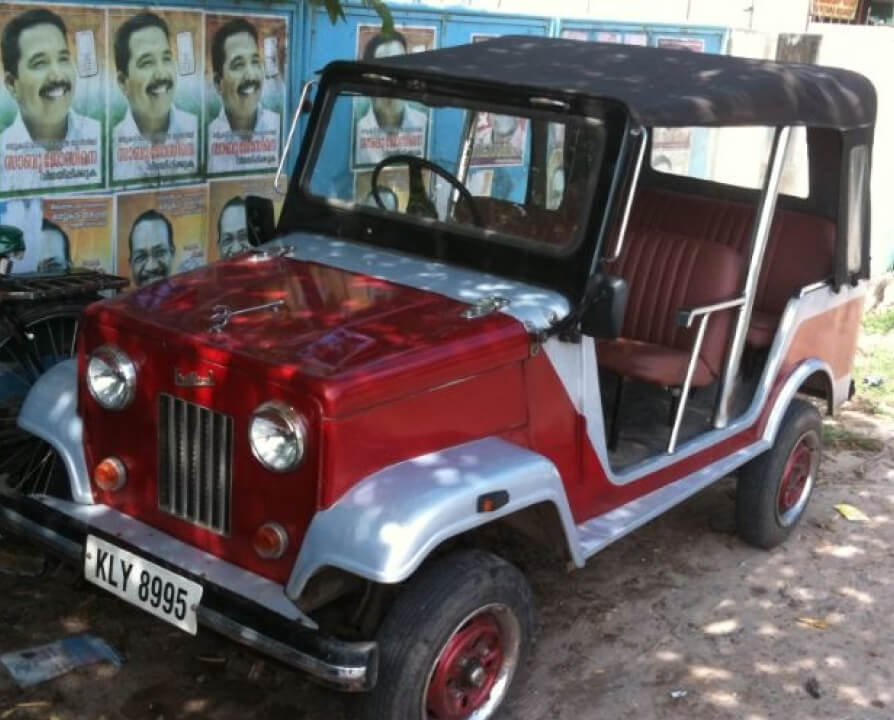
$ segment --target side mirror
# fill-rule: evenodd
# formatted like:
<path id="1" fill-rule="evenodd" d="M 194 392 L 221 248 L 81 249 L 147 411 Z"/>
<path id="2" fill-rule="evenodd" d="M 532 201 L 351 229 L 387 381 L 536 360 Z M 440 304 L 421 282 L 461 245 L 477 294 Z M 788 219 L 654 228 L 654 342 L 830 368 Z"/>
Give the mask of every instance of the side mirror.
<path id="1" fill-rule="evenodd" d="M 245 199 L 246 225 L 250 244 L 254 247 L 260 246 L 273 238 L 275 233 L 274 208 L 273 201 L 268 198 L 258 196 L 248 195 Z"/>
<path id="2" fill-rule="evenodd" d="M 596 280 L 596 290 L 592 299 L 581 317 L 581 330 L 584 335 L 604 339 L 610 339 L 619 337 L 622 331 L 628 295 L 628 288 L 625 279 L 608 275 L 599 275 Z"/>

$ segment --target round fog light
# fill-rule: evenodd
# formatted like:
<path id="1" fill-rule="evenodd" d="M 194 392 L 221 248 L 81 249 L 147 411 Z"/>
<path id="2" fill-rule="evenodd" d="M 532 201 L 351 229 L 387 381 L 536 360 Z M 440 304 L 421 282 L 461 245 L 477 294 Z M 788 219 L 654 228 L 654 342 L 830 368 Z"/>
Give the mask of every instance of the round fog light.
<path id="1" fill-rule="evenodd" d="M 93 478 L 95 484 L 102 490 L 108 492 L 112 492 L 120 490 L 126 483 L 127 475 L 125 466 L 120 460 L 114 457 L 110 457 L 101 461 L 95 468 Z"/>
<path id="2" fill-rule="evenodd" d="M 253 543 L 254 550 L 258 556 L 264 559 L 277 559 L 283 556 L 288 546 L 289 539 L 286 530 L 280 525 L 276 523 L 266 523 L 257 529 L 254 536 Z"/>

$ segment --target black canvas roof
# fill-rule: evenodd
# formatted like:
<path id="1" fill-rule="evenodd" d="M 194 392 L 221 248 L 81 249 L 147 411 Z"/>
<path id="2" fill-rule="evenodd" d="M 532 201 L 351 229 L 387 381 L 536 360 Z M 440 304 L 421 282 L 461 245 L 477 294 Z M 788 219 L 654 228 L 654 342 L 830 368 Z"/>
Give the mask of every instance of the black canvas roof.
<path id="1" fill-rule="evenodd" d="M 549 91 L 616 100 L 624 104 L 635 120 L 646 126 L 799 125 L 843 129 L 874 126 L 877 105 L 875 88 L 867 78 L 855 72 L 820 66 L 754 60 L 696 52 L 526 36 L 506 36 L 488 41 L 362 63 L 364 69 L 380 72 L 402 67 L 417 76 L 436 75 L 486 83 L 508 84 L 541 92 Z"/>

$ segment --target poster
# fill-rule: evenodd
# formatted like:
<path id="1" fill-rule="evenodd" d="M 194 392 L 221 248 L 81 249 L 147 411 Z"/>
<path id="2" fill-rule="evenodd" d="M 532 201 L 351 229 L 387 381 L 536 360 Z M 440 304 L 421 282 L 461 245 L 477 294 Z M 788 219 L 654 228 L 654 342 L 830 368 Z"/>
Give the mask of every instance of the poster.
<path id="1" fill-rule="evenodd" d="M 105 15 L 101 9 L 77 6 L 4 4 L 0 5 L 0 59 L 4 81 L 0 90 L 0 197 L 53 190 L 101 188 L 104 182 L 103 127 L 105 122 L 107 70 L 105 62 Z"/>
<path id="2" fill-rule="evenodd" d="M 41 238 L 42 214 L 42 204 L 40 198 L 30 198 L 28 199 L 13 199 L 0 202 L 0 224 L 15 227 L 22 231 L 25 244 L 25 253 L 20 257 L 14 257 L 12 269 L 13 274 L 35 272 L 39 261 L 42 257 Z"/>
<path id="3" fill-rule="evenodd" d="M 246 220 L 244 198 L 249 195 L 264 197 L 274 201 L 274 216 L 277 221 L 284 201 L 284 196 L 275 192 L 273 188 L 274 175 L 268 175 L 236 179 L 216 180 L 209 183 L 209 208 L 207 228 L 207 258 L 209 262 L 222 258 L 232 257 L 250 249 Z"/>
<path id="4" fill-rule="evenodd" d="M 529 123 L 527 119 L 514 116 L 491 113 L 477 113 L 475 122 L 474 137 L 469 167 L 517 166 L 525 163 Z M 470 39 L 474 43 L 483 41 L 496 36 L 481 34 L 473 34 Z"/>
<path id="5" fill-rule="evenodd" d="M 692 141 L 692 128 L 655 128 L 653 132 L 652 153 L 652 167 L 658 171 L 682 175 L 689 175 Z M 668 37 L 657 37 L 656 44 L 659 48 L 682 50 L 692 52 L 705 52 L 705 42 L 702 38 Z"/>
<path id="6" fill-rule="evenodd" d="M 282 123 L 287 92 L 287 24 L 285 18 L 275 16 L 208 14 L 205 19 L 205 69 L 207 137 L 207 175 L 275 170 L 279 160 Z"/>
<path id="7" fill-rule="evenodd" d="M 379 175 L 378 182 L 378 190 L 379 202 L 377 202 L 372 191 L 372 171 L 357 173 L 355 179 L 354 197 L 362 204 L 379 208 L 384 204 L 384 209 L 394 211 L 402 211 L 406 208 L 409 197 L 409 175 L 407 167 L 405 166 L 384 169 Z M 426 170 L 425 175 L 430 174 Z"/>
<path id="8" fill-rule="evenodd" d="M 401 99 L 385 97 L 359 98 L 354 105 L 352 136 L 352 169 L 372 168 L 385 157 L 396 154 L 426 155 L 429 115 L 428 110 Z M 393 34 L 383 35 L 380 26 L 360 24 L 357 30 L 357 59 L 372 60 L 403 54 L 428 50 L 436 48 L 436 28 L 427 26 L 396 26 Z"/>
<path id="9" fill-rule="evenodd" d="M 57 272 L 76 267 L 99 271 L 112 272 L 115 266 L 113 254 L 114 202 L 111 196 L 85 196 L 81 197 L 61 197 L 44 199 L 42 205 L 42 256 L 37 265 L 37 271 Z"/>
<path id="10" fill-rule="evenodd" d="M 203 103 L 203 14 L 191 11 L 132 8 L 114 8 L 109 10 L 109 65 L 114 68 L 115 81 L 109 83 L 109 135 L 111 180 L 115 184 L 158 184 L 169 179 L 195 176 L 199 174 L 200 119 Z"/>
<path id="11" fill-rule="evenodd" d="M 131 278 L 132 286 L 141 287 L 153 281 L 202 266 L 206 259 L 208 189 L 206 185 L 181 187 L 165 190 L 132 192 L 117 195 L 117 274 Z"/>
<path id="12" fill-rule="evenodd" d="M 552 210 L 558 209 L 562 202 L 566 186 L 564 149 L 566 124 L 550 122 L 547 139 L 547 173 L 546 208 Z"/>
<path id="13" fill-rule="evenodd" d="M 590 38 L 589 32 L 585 30 L 569 29 L 563 29 L 560 36 L 564 39 L 569 39 L 583 41 L 588 41 Z"/>

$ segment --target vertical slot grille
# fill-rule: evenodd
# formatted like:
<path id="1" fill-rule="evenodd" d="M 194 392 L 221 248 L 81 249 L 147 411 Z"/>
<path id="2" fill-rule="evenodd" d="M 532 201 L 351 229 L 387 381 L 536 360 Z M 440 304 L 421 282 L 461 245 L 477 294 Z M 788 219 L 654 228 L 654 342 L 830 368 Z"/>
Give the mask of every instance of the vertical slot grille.
<path id="1" fill-rule="evenodd" d="M 165 394 L 159 394 L 158 445 L 158 505 L 161 510 L 221 534 L 229 534 L 230 523 L 233 422 L 231 417 L 190 402 Z"/>

